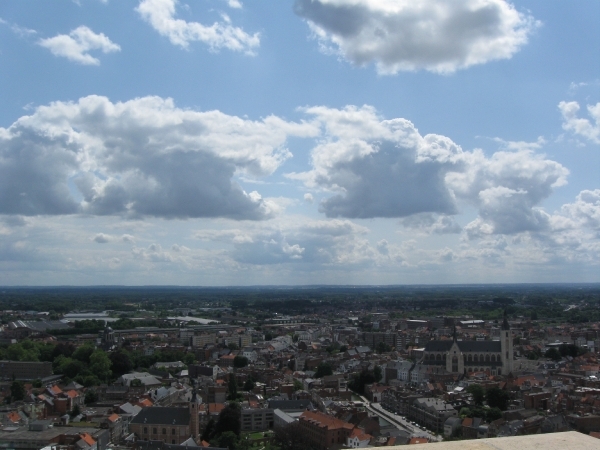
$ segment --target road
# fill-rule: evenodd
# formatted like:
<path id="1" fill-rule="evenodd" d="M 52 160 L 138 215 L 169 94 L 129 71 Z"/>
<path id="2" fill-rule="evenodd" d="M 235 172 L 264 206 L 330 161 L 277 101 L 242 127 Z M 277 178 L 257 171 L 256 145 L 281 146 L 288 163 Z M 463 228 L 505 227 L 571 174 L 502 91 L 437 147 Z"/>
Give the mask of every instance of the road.
<path id="1" fill-rule="evenodd" d="M 361 396 L 368 410 L 396 426 L 397 428 L 411 433 L 413 437 L 426 437 L 432 442 L 437 442 L 443 439 L 428 431 L 423 430 L 410 424 L 410 423 L 387 411 L 378 403 L 371 403 L 365 398 Z"/>

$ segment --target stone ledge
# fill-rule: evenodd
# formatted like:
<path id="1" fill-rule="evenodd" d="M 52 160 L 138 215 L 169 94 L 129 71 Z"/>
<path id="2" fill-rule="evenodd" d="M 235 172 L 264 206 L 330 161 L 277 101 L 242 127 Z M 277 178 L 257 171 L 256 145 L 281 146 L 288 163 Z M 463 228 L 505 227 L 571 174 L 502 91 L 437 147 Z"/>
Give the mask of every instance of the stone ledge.
<path id="1" fill-rule="evenodd" d="M 499 438 L 443 442 L 427 444 L 431 450 L 543 450 L 587 450 L 600 449 L 600 440 L 578 432 L 572 431 L 566 432 Z M 406 449 L 406 446 L 394 446 L 385 448 L 397 450 Z"/>

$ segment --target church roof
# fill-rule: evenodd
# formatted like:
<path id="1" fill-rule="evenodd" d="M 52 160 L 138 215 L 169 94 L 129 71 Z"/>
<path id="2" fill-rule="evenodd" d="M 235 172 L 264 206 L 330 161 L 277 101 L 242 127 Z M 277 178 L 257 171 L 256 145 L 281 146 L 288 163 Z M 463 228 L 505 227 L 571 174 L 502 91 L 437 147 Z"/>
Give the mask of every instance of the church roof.
<path id="1" fill-rule="evenodd" d="M 498 353 L 501 352 L 501 345 L 500 341 L 491 341 L 456 341 L 457 344 L 461 352 L 494 352 Z M 429 341 L 425 346 L 425 352 L 445 352 L 449 351 L 453 344 L 453 341 L 446 340 L 448 341 Z"/>
<path id="2" fill-rule="evenodd" d="M 166 407 L 152 407 L 150 408 L 143 408 L 135 417 L 131 422 L 132 423 L 154 425 L 188 425 L 190 421 L 190 414 L 188 408 Z"/>
<path id="3" fill-rule="evenodd" d="M 453 341 L 447 340 L 445 341 L 430 341 L 426 343 L 425 347 L 425 351 L 428 352 L 445 352 L 449 351 L 453 344 Z"/>

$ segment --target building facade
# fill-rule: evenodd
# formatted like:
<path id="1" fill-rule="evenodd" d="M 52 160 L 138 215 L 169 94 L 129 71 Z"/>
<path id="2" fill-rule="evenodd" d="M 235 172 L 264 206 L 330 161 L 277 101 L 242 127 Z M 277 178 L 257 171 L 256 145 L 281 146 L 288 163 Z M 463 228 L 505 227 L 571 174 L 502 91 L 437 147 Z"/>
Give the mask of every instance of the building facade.
<path id="1" fill-rule="evenodd" d="M 453 341 L 429 341 L 425 346 L 422 359 L 420 363 L 426 366 L 443 367 L 450 373 L 465 374 L 482 371 L 489 371 L 491 375 L 507 375 L 513 371 L 513 339 L 509 324 L 505 315 L 501 329 L 500 340 L 474 341 L 457 341 L 455 332 Z"/>

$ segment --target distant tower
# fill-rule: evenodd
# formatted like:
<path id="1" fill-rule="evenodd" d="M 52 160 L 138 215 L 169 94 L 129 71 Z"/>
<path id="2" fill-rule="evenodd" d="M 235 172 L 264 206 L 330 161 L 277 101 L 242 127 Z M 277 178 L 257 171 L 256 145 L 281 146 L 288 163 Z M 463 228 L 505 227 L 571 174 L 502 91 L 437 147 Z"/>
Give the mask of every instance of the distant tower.
<path id="1" fill-rule="evenodd" d="M 506 309 L 504 313 L 503 323 L 501 329 L 501 350 L 502 372 L 503 375 L 507 375 L 513 371 L 513 339 L 509 324 L 507 318 Z"/>
<path id="2" fill-rule="evenodd" d="M 115 337 L 113 329 L 108 325 L 108 322 L 106 322 L 105 327 L 102 333 L 101 344 L 102 348 L 106 350 L 108 350 L 112 349 L 115 344 Z"/>
<path id="3" fill-rule="evenodd" d="M 200 433 L 199 424 L 199 401 L 196 393 L 196 389 L 197 388 L 193 387 L 191 399 L 189 403 L 190 423 L 190 429 L 191 437 L 196 441 Z"/>

